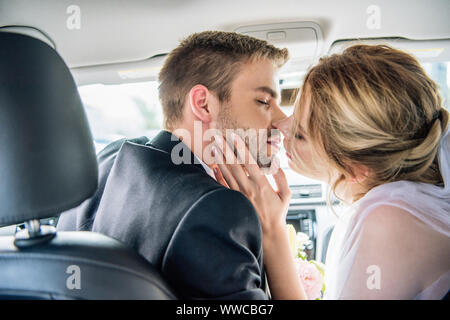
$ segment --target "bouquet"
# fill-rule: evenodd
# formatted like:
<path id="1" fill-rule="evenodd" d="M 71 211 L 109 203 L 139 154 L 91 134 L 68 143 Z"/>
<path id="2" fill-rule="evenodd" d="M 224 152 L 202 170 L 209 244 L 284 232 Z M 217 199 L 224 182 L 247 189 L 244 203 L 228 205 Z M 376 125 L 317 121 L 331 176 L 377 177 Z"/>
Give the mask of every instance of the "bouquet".
<path id="1" fill-rule="evenodd" d="M 296 233 L 294 227 L 288 224 L 287 228 L 291 250 L 294 257 L 297 271 L 306 293 L 308 300 L 320 300 L 323 296 L 325 289 L 324 277 L 325 275 L 325 266 L 321 263 L 314 260 L 307 260 L 307 255 L 305 252 L 305 247 L 311 242 L 308 236 L 304 233 L 300 232 Z"/>

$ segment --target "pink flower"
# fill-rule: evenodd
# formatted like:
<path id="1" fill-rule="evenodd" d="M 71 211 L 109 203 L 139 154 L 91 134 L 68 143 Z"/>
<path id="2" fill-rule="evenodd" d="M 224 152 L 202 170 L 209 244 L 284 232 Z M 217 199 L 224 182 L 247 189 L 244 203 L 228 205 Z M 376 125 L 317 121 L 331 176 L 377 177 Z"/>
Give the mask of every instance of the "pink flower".
<path id="1" fill-rule="evenodd" d="M 321 290 L 323 286 L 323 278 L 319 271 L 315 265 L 299 258 L 295 258 L 297 272 L 300 278 L 306 293 L 308 300 L 314 300 L 321 297 Z"/>

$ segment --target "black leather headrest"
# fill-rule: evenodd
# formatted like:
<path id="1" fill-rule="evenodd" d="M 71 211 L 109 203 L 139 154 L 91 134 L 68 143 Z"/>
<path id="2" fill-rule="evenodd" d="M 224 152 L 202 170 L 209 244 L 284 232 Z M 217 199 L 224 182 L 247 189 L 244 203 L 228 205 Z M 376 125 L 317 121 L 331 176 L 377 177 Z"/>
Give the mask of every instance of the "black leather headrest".
<path id="1" fill-rule="evenodd" d="M 20 223 L 27 220 L 50 217 L 76 206 L 93 194 L 97 186 L 97 163 L 92 138 L 82 104 L 75 83 L 69 70 L 60 56 L 44 42 L 28 36 L 14 33 L 0 32 L 0 225 Z"/>

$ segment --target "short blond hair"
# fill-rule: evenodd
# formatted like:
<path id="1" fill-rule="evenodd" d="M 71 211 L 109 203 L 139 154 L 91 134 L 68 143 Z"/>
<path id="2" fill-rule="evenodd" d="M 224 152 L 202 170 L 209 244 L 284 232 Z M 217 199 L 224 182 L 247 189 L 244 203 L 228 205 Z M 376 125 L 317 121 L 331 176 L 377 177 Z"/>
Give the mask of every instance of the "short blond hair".
<path id="1" fill-rule="evenodd" d="M 210 31 L 192 34 L 182 41 L 168 56 L 159 74 L 159 95 L 163 110 L 165 128 L 171 128 L 182 116 L 182 109 L 186 96 L 191 88 L 200 83 L 217 95 L 220 102 L 226 102 L 230 96 L 231 84 L 243 63 L 259 59 L 269 59 L 279 69 L 289 58 L 288 49 L 279 49 L 265 41 L 241 34 L 232 32 Z"/>
<path id="2" fill-rule="evenodd" d="M 448 111 L 443 107 L 436 83 L 427 75 L 417 60 L 408 53 L 383 45 L 357 45 L 346 49 L 343 53 L 324 58 L 307 73 L 296 107 L 295 121 L 299 124 L 298 110 L 304 106 L 306 96 L 310 95 L 310 111 L 308 117 L 308 135 L 312 140 L 314 146 L 318 146 L 326 156 L 326 161 L 342 174 L 331 183 L 333 192 L 348 175 L 353 175 L 352 164 L 364 165 L 372 172 L 365 182 L 369 190 L 376 186 L 393 181 L 406 180 L 441 185 L 443 181 L 438 165 L 437 152 L 441 136 L 447 130 L 449 119 Z"/>

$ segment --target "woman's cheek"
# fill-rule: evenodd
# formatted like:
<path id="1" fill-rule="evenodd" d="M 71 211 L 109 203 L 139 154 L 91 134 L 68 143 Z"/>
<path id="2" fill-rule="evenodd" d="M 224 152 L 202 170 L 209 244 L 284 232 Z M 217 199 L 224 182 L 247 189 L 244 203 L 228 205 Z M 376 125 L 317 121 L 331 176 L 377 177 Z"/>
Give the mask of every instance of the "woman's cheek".
<path id="1" fill-rule="evenodd" d="M 297 157 L 299 157 L 301 161 L 290 160 L 288 163 L 291 169 L 300 174 L 312 179 L 321 180 L 325 181 L 326 179 L 325 168 L 319 168 L 317 164 L 314 163 L 318 161 L 313 161 L 312 156 L 311 150 L 306 143 L 301 144 L 300 142 L 296 147 L 296 151 Z"/>
<path id="2" fill-rule="evenodd" d="M 301 174 L 306 173 L 312 169 L 311 166 L 311 156 L 305 148 L 300 145 L 300 142 L 297 142 L 295 148 L 295 156 L 291 154 L 294 158 L 289 161 L 289 164 L 293 170 L 294 170 Z"/>

